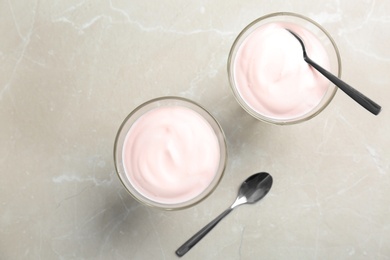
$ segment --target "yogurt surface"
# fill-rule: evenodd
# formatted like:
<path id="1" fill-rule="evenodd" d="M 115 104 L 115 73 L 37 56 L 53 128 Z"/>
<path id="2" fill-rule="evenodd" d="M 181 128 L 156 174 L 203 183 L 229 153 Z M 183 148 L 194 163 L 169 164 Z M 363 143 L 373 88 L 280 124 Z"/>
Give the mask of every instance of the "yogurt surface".
<path id="1" fill-rule="evenodd" d="M 310 111 L 319 104 L 328 89 L 329 81 L 303 60 L 302 48 L 297 39 L 284 28 L 292 30 L 303 39 L 308 56 L 318 64 L 328 70 L 330 69 L 329 59 L 325 49 L 319 40 L 309 31 L 297 25 L 290 23 L 278 23 L 274 22 L 260 26 L 250 33 L 240 46 L 233 62 L 235 85 L 242 99 L 255 111 L 267 117 L 277 119 L 288 119 L 300 117 Z"/>
<path id="2" fill-rule="evenodd" d="M 220 148 L 216 134 L 208 122 L 198 113 L 188 108 L 179 106 L 168 106 L 153 109 L 140 117 L 132 126 L 127 134 L 123 150 L 123 161 L 126 174 L 129 180 L 139 193 L 153 201 L 168 204 L 180 203 L 189 200 L 200 194 L 209 186 L 217 172 L 220 160 Z"/>

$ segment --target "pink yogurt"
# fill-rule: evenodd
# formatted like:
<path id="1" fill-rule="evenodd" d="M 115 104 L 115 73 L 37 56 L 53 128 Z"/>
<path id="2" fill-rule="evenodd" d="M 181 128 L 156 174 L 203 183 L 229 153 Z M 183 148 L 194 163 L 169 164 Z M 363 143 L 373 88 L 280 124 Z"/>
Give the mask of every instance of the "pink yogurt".
<path id="1" fill-rule="evenodd" d="M 217 136 L 208 122 L 199 114 L 191 109 L 179 106 L 158 107 L 141 116 L 131 127 L 126 137 L 123 149 L 123 161 L 126 174 L 130 182 L 139 193 L 151 200 L 159 203 L 172 204 L 184 202 L 194 198 L 205 190 L 213 180 L 219 166 L 220 158 L 220 150 Z"/>
<path id="2" fill-rule="evenodd" d="M 303 59 L 303 53 L 300 45 L 296 38 L 284 28 L 288 28 L 300 36 L 304 41 L 308 56 L 317 63 L 326 69 L 330 71 L 330 64 L 328 56 L 325 49 L 319 40 L 309 31 L 297 25 L 290 23 L 270 23 L 261 26 L 254 30 L 243 42 L 240 46 L 234 61 L 234 72 L 235 84 L 238 91 L 243 100 L 256 112 L 268 118 L 281 119 L 288 119 L 297 118 L 309 112 L 320 103 L 328 88 L 329 84 L 328 80 L 306 63 Z"/>

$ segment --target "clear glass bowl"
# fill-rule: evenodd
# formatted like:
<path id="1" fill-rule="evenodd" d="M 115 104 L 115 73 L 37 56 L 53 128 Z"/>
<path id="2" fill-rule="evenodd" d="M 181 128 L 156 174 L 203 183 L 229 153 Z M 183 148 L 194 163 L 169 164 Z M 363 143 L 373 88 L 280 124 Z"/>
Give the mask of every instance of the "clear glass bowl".
<path id="1" fill-rule="evenodd" d="M 320 25 L 314 21 L 306 17 L 299 14 L 286 12 L 279 12 L 266 15 L 257 19 L 244 28 L 236 38 L 230 50 L 228 61 L 228 74 L 231 88 L 236 99 L 243 109 L 255 118 L 265 122 L 280 125 L 293 124 L 309 120 L 318 114 L 330 103 L 337 91 L 337 87 L 329 82 L 329 87 L 319 104 L 310 111 L 298 117 L 284 119 L 273 118 L 260 113 L 247 104 L 237 88 L 234 72 L 234 64 L 237 53 L 241 45 L 250 34 L 259 27 L 269 23 L 278 22 L 291 23 L 302 27 L 310 32 L 319 39 L 326 51 L 329 57 L 331 72 L 335 75 L 341 76 L 341 61 L 338 49 L 334 41 L 328 32 Z"/>
<path id="2" fill-rule="evenodd" d="M 115 140 L 114 151 L 114 160 L 117 173 L 122 183 L 126 189 L 135 199 L 144 204 L 166 210 L 183 209 L 194 205 L 206 198 L 217 186 L 223 175 L 227 159 L 227 148 L 224 134 L 220 125 L 214 117 L 205 109 L 193 101 L 179 97 L 161 97 L 145 102 L 132 111 L 124 120 L 119 129 Z M 220 159 L 217 171 L 215 174 L 213 179 L 206 189 L 197 196 L 189 200 L 178 203 L 171 203 L 167 204 L 152 200 L 141 193 L 137 189 L 132 183 L 127 176 L 123 159 L 123 150 L 127 134 L 135 122 L 143 115 L 153 109 L 167 106 L 179 106 L 191 109 L 203 117 L 209 124 L 217 137 L 220 151 Z"/>

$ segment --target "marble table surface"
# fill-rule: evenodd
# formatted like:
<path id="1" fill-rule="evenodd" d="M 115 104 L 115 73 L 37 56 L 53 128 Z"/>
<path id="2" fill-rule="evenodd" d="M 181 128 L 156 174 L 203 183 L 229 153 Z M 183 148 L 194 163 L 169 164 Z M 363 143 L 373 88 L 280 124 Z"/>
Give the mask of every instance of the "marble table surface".
<path id="1" fill-rule="evenodd" d="M 56 1 L 42 0 L 22 1 L 0 0 L 0 259 L 177 259 L 174 252 L 184 241 L 230 205 L 242 180 L 254 172 L 266 171 L 272 174 L 275 183 L 266 198 L 256 205 L 243 206 L 233 212 L 186 255 L 184 259 L 390 259 L 390 119 L 389 115 L 390 85 L 390 1 L 336 1 L 331 0 L 311 1 L 126 1 L 118 0 L 96 1 L 86 0 Z M 326 109 L 312 120 L 292 126 L 274 126 L 257 121 L 246 113 L 235 100 L 230 90 L 227 74 L 227 58 L 231 45 L 241 29 L 253 20 L 266 14 L 280 11 L 296 12 L 316 20 L 332 34 L 340 50 L 342 61 L 342 78 L 382 105 L 383 110 L 379 116 L 371 115 L 340 91 Z M 141 205 L 127 193 L 117 177 L 113 162 L 113 144 L 118 127 L 129 112 L 144 101 L 166 95 L 180 96 L 192 99 L 210 110 L 221 124 L 226 134 L 229 158 L 224 176 L 219 186 L 206 200 L 191 208 L 179 211 L 164 211 Z"/>

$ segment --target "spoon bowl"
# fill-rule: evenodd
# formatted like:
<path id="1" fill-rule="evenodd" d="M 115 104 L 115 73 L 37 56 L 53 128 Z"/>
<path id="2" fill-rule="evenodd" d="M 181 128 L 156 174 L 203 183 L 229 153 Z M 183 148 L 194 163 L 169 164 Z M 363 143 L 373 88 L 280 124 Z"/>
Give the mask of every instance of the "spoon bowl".
<path id="1" fill-rule="evenodd" d="M 239 205 L 246 204 L 252 204 L 258 201 L 264 197 L 268 192 L 271 188 L 273 179 L 268 173 L 263 172 L 252 175 L 248 178 L 241 184 L 236 201 L 232 204 L 231 209 Z"/>
<path id="2" fill-rule="evenodd" d="M 271 175 L 265 172 L 260 172 L 249 177 L 242 183 L 239 189 L 237 197 L 234 203 L 227 209 L 193 236 L 188 240 L 180 247 L 176 251 L 176 255 L 180 257 L 187 253 L 192 247 L 196 244 L 210 231 L 218 224 L 220 220 L 230 213 L 234 208 L 240 205 L 247 204 L 252 204 L 260 200 L 268 193 L 272 186 L 273 180 Z"/>

